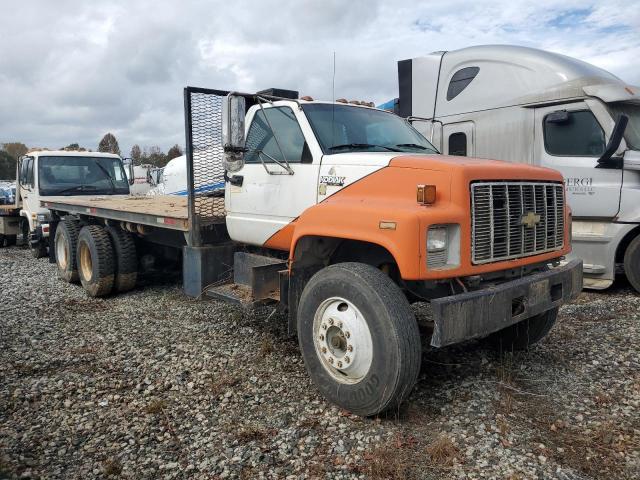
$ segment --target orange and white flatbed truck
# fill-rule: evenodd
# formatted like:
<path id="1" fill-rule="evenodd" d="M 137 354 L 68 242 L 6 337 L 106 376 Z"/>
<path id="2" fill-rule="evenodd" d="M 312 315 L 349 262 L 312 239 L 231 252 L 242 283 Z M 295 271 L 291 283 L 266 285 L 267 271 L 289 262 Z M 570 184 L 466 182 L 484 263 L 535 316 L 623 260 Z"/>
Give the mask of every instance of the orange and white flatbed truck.
<path id="1" fill-rule="evenodd" d="M 79 279 L 90 295 L 105 295 L 134 288 L 139 258 L 150 251 L 172 251 L 181 254 L 184 292 L 194 297 L 207 296 L 243 304 L 273 302 L 287 312 L 289 331 L 297 336 L 307 369 L 320 392 L 332 402 L 359 415 L 373 415 L 399 405 L 411 392 L 420 370 L 422 340 L 438 347 L 484 337 L 505 350 L 524 349 L 543 338 L 554 325 L 560 305 L 577 297 L 582 287 L 582 262 L 560 262 L 570 250 L 571 213 L 566 205 L 562 176 L 556 171 L 522 164 L 441 155 L 421 134 L 399 116 L 358 103 L 318 102 L 286 90 L 271 90 L 250 94 L 186 87 L 185 103 L 188 197 L 160 196 L 142 199 L 127 197 L 48 198 L 43 205 L 52 212 L 56 259 L 61 278 L 71 282 Z M 430 301 L 433 316 L 422 335 L 410 304 Z"/>

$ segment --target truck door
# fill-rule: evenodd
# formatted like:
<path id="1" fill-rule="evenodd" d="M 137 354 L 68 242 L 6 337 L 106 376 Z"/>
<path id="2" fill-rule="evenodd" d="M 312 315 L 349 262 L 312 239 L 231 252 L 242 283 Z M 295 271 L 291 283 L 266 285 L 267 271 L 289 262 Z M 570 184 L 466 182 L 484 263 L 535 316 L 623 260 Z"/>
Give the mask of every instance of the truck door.
<path id="1" fill-rule="evenodd" d="M 289 224 L 305 210 L 317 202 L 317 183 L 320 161 L 319 148 L 315 141 L 308 143 L 307 139 L 313 139 L 306 118 L 289 106 L 274 106 L 257 112 L 250 121 L 246 137 L 246 145 L 245 164 L 241 170 L 231 175 L 226 187 L 229 191 L 226 222 L 229 233 L 232 239 L 254 245 L 262 245 L 277 232 Z M 293 174 L 289 174 L 286 170 L 272 160 L 274 158 L 281 162 L 286 159 Z"/>
<path id="2" fill-rule="evenodd" d="M 17 188 L 20 192 L 20 196 L 22 203 L 21 207 L 23 211 L 27 213 L 27 217 L 30 223 L 30 227 L 33 228 L 33 222 L 31 217 L 31 213 L 36 213 L 39 208 L 39 199 L 36 182 L 37 171 L 36 158 L 34 157 L 28 156 L 22 158 L 20 163 L 18 184 Z"/>
<path id="3" fill-rule="evenodd" d="M 619 208 L 622 173 L 621 169 L 596 168 L 598 159 L 605 150 L 606 140 L 605 132 L 593 113 L 583 101 L 569 105 L 544 107 L 535 110 L 535 137 L 534 158 L 539 159 L 542 166 L 553 168 L 561 172 L 565 180 L 568 201 L 574 217 L 609 218 L 616 216 Z"/>
<path id="4" fill-rule="evenodd" d="M 474 123 L 469 121 L 456 123 L 444 124 L 442 128 L 442 153 L 449 155 L 466 156 L 474 156 Z"/>

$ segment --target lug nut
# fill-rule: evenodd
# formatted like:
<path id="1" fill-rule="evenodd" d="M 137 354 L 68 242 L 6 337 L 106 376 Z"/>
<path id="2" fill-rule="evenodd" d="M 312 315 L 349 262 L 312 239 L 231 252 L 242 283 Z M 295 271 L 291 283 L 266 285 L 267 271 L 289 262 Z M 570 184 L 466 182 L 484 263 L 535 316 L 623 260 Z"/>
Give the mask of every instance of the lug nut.
<path id="1" fill-rule="evenodd" d="M 331 317 L 328 321 L 330 325 L 333 325 L 334 323 L 334 321 Z"/>
<path id="2" fill-rule="evenodd" d="M 337 364 L 338 368 L 342 368 L 343 365 L 341 361 L 337 361 L 339 362 Z"/>
<path id="3" fill-rule="evenodd" d="M 332 357 L 329 357 L 328 362 L 333 364 L 334 360 Z"/>
<path id="4" fill-rule="evenodd" d="M 322 327 L 324 330 L 327 330 L 327 325 L 325 324 L 323 324 Z"/>
<path id="5" fill-rule="evenodd" d="M 322 341 L 324 341 L 324 335 L 322 334 L 320 334 L 319 339 Z"/>
<path id="6" fill-rule="evenodd" d="M 343 324 L 342 322 L 338 322 L 337 324 L 338 328 L 342 328 Z"/>
<path id="7" fill-rule="evenodd" d="M 350 363 L 351 360 L 349 356 L 345 356 L 344 359 L 344 360 L 346 363 Z"/>
<path id="8" fill-rule="evenodd" d="M 327 352 L 327 348 L 326 347 L 322 347 L 321 350 L 323 354 Z"/>
<path id="9" fill-rule="evenodd" d="M 347 347 L 347 351 L 351 352 L 353 351 L 353 347 L 352 345 L 348 345 Z"/>
<path id="10" fill-rule="evenodd" d="M 350 338 L 350 332 L 346 331 L 348 332 L 345 332 L 344 334 L 346 338 Z"/>

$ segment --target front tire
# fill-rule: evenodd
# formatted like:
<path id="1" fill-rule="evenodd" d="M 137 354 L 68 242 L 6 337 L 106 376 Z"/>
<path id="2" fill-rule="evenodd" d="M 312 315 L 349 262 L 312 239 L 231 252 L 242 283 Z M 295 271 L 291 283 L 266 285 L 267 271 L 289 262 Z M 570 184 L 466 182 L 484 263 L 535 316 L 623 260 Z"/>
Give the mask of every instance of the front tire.
<path id="1" fill-rule="evenodd" d="M 107 296 L 113 290 L 115 266 L 114 263 L 113 245 L 107 232 L 101 226 L 95 225 L 88 225 L 81 229 L 78 239 L 77 252 L 78 272 L 81 284 L 90 296 L 95 297 Z"/>
<path id="2" fill-rule="evenodd" d="M 625 274 L 630 283 L 636 291 L 640 292 L 640 235 L 637 235 L 630 243 L 625 251 L 624 262 L 624 268 Z"/>
<path id="3" fill-rule="evenodd" d="M 487 338 L 494 348 L 501 351 L 506 352 L 526 350 L 532 345 L 538 342 L 547 335 L 556 322 L 558 311 L 557 307 L 530 318 L 519 322 L 504 329 L 494 333 Z"/>
<path id="4" fill-rule="evenodd" d="M 421 360 L 421 346 L 417 323 L 404 294 L 388 276 L 374 267 L 359 263 L 341 263 L 324 268 L 313 276 L 305 287 L 300 300 L 297 320 L 299 343 L 308 373 L 322 394 L 333 403 L 358 415 L 370 416 L 398 406 L 410 393 L 418 377 Z"/>

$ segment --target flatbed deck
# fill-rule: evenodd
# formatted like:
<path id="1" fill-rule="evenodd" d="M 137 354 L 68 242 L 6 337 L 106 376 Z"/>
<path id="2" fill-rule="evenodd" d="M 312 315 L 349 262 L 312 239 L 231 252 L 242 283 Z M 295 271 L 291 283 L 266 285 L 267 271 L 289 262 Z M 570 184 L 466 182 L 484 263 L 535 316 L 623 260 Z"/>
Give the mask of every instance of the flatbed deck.
<path id="1" fill-rule="evenodd" d="M 14 213 L 18 211 L 19 209 L 13 204 L 9 204 L 11 205 L 0 205 L 0 215 L 5 215 Z"/>
<path id="2" fill-rule="evenodd" d="M 173 195 L 139 196 L 117 195 L 99 196 L 49 197 L 41 202 L 44 208 L 76 214 L 94 216 L 112 220 L 116 220 L 182 231 L 189 231 L 189 224 L 187 198 Z"/>

